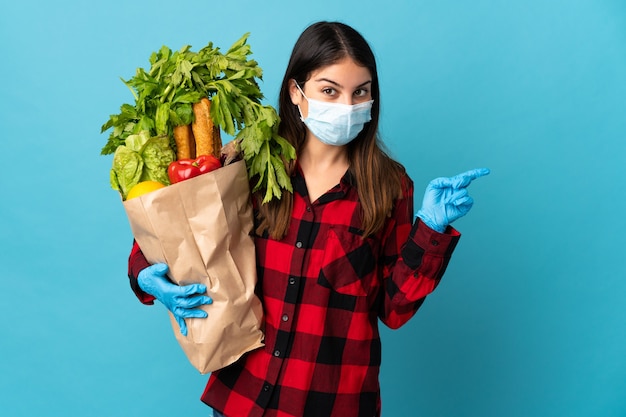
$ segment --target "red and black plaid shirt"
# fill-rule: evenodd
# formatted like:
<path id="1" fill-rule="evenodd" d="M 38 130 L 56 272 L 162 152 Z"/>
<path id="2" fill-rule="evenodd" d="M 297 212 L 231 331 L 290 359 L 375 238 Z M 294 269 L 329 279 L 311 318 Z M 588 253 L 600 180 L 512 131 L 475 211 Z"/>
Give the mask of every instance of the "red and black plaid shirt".
<path id="1" fill-rule="evenodd" d="M 258 267 L 259 291 L 265 314 L 265 347 L 246 354 L 238 362 L 212 374 L 201 400 L 230 417 L 250 416 L 283 417 L 351 417 L 380 416 L 379 368 L 381 361 L 381 345 L 378 327 L 378 319 L 391 328 L 398 328 L 409 320 L 422 304 L 426 296 L 434 290 L 443 274 L 460 235 L 450 226 L 444 235 L 431 230 L 419 221 L 413 224 L 413 183 L 406 176 L 404 198 L 398 201 L 383 230 L 375 236 L 362 239 L 359 198 L 351 177 L 347 173 L 339 184 L 312 204 L 309 200 L 303 176 L 299 173 L 293 178 L 294 202 L 291 224 L 287 236 L 279 241 L 260 236 L 255 237 Z M 130 258 L 131 285 L 142 301 L 148 304 L 153 299 L 137 288 L 135 276 L 147 263 L 136 246 Z"/>

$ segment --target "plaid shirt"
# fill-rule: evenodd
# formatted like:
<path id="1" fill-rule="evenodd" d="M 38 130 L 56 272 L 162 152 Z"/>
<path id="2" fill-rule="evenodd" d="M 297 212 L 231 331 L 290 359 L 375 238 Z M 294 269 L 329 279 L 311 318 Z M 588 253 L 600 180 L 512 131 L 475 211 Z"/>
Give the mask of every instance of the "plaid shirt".
<path id="1" fill-rule="evenodd" d="M 375 417 L 380 415 L 379 369 L 381 361 L 381 344 L 378 327 L 378 319 L 391 328 L 398 328 L 409 320 L 439 283 L 460 235 L 450 226 L 444 235 L 431 230 L 418 220 L 413 224 L 413 182 L 405 177 L 404 198 L 397 201 L 385 227 L 375 236 L 362 239 L 359 198 L 351 176 L 347 173 L 338 185 L 311 204 L 303 177 L 299 173 L 293 177 L 294 203 L 291 223 L 287 236 L 278 242 L 263 236 L 255 236 L 258 268 L 258 289 L 265 311 L 265 347 L 246 354 L 233 365 L 212 373 L 201 400 L 229 417 L 252 416 L 280 417 L 297 416 Z M 136 246 L 130 258 L 131 285 L 142 302 L 151 304 L 152 298 L 141 291 L 135 283 L 137 274 L 147 263 Z"/>

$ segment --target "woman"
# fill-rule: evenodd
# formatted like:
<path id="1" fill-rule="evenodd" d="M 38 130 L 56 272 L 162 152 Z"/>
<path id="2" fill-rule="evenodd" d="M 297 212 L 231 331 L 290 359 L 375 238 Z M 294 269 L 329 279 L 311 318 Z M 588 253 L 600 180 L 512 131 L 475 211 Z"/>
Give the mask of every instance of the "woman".
<path id="1" fill-rule="evenodd" d="M 318 22 L 305 30 L 296 43 L 281 87 L 279 109 L 281 119 L 280 134 L 294 145 L 298 158 L 288 169 L 295 192 L 267 205 L 260 204 L 262 196 L 255 196 L 258 291 L 265 311 L 265 347 L 248 353 L 230 367 L 212 373 L 201 400 L 225 416 L 380 416 L 381 408 L 378 376 L 381 356 L 378 320 L 395 329 L 409 320 L 440 281 L 460 234 L 448 224 L 467 213 L 473 202 L 465 190 L 472 180 L 489 172 L 485 169 L 475 170 L 450 178 L 438 178 L 429 184 L 415 222 L 413 215 L 413 184 L 402 166 L 384 153 L 378 140 L 379 87 L 374 56 L 363 36 L 342 23 Z M 129 273 L 131 284 L 142 301 L 161 300 L 184 324 L 184 317 L 205 317 L 207 313 L 194 307 L 212 302 L 203 285 L 177 286 L 166 280 L 167 265 L 148 265 L 137 246 L 131 252 Z"/>

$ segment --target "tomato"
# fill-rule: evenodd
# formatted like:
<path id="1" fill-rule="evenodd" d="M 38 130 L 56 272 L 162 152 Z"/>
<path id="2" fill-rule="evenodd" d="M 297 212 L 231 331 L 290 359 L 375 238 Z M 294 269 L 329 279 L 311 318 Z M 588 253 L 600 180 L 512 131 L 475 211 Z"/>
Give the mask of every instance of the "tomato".
<path id="1" fill-rule="evenodd" d="M 168 175 L 171 183 L 173 184 L 199 175 L 205 173 L 210 172 L 221 167 L 222 165 L 219 159 L 212 155 L 202 155 L 194 159 L 183 159 L 171 162 L 168 168 Z"/>

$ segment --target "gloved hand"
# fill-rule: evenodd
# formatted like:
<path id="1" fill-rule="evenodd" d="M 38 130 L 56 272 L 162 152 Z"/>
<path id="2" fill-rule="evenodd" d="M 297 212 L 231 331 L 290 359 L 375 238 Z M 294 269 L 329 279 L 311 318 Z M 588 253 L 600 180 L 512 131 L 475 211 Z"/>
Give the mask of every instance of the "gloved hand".
<path id="1" fill-rule="evenodd" d="M 167 307 L 169 311 L 173 314 L 180 327 L 180 331 L 183 336 L 187 336 L 187 327 L 184 320 L 186 318 L 206 318 L 208 313 L 195 307 L 207 304 L 212 304 L 213 300 L 209 297 L 205 295 L 196 295 L 206 293 L 206 286 L 202 284 L 192 284 L 184 286 L 180 286 L 172 283 L 166 276 L 169 268 L 165 263 L 157 263 L 142 270 L 137 277 L 139 287 L 145 292 L 153 296 Z"/>
<path id="2" fill-rule="evenodd" d="M 490 170 L 486 168 L 481 168 L 468 171 L 450 178 L 445 177 L 437 178 L 431 181 L 427 187 L 424 196 L 422 206 L 417 215 L 428 227 L 442 234 L 448 225 L 468 213 L 473 204 L 473 200 L 468 194 L 466 187 L 474 180 L 485 175 L 489 174 Z"/>

